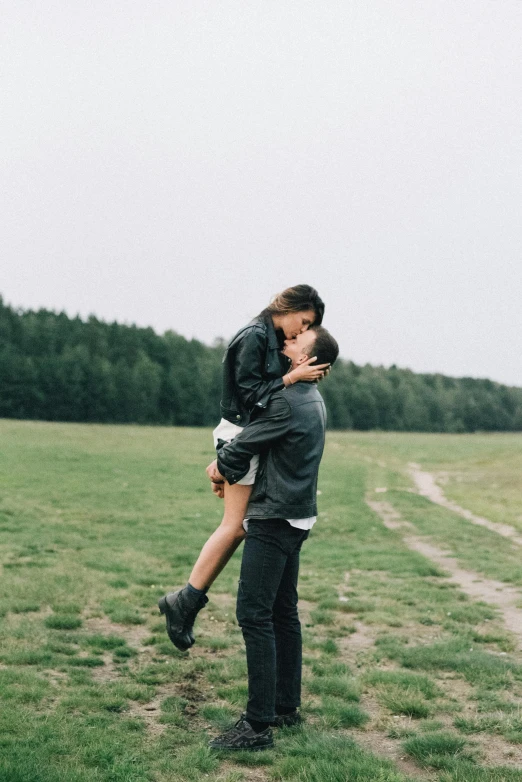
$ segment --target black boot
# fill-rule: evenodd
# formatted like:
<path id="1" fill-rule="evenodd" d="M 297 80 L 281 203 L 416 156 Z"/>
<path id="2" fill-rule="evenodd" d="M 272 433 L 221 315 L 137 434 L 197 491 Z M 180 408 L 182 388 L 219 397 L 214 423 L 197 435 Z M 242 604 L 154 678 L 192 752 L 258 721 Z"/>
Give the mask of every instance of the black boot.
<path id="1" fill-rule="evenodd" d="M 181 651 L 185 651 L 192 646 L 195 641 L 193 633 L 193 625 L 199 611 L 209 601 L 205 594 L 198 595 L 186 587 L 176 592 L 168 594 L 159 600 L 158 605 L 161 613 L 165 615 L 167 632 L 172 643 Z"/>
<path id="2" fill-rule="evenodd" d="M 205 606 L 208 601 L 208 597 L 204 594 L 198 597 L 198 601 L 192 610 L 189 611 L 186 622 L 186 631 L 188 635 L 192 646 L 195 642 L 195 639 L 193 629 L 194 624 L 197 616 L 200 610 Z"/>

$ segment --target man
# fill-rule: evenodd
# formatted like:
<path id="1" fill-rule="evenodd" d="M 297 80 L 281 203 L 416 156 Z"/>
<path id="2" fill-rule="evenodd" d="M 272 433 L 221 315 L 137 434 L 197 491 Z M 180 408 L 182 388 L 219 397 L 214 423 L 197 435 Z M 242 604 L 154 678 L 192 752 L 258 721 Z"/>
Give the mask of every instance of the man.
<path id="1" fill-rule="evenodd" d="M 217 460 L 206 469 L 211 480 L 235 483 L 247 472 L 251 456 L 261 454 L 260 464 L 247 512 L 247 530 L 237 597 L 237 618 L 244 636 L 247 658 L 249 694 L 247 708 L 234 727 L 209 743 L 211 748 L 222 750 L 261 750 L 273 746 L 272 726 L 293 725 L 302 721 L 299 713 L 301 686 L 301 631 L 297 607 L 297 586 L 300 548 L 316 519 L 317 476 L 324 445 L 326 416 L 324 404 L 315 384 L 300 382 L 274 394 L 268 406 L 233 440 L 219 451 Z M 316 327 L 286 341 L 284 351 L 294 368 L 314 354 L 318 363 L 334 363 L 338 354 L 338 344 L 324 328 Z"/>

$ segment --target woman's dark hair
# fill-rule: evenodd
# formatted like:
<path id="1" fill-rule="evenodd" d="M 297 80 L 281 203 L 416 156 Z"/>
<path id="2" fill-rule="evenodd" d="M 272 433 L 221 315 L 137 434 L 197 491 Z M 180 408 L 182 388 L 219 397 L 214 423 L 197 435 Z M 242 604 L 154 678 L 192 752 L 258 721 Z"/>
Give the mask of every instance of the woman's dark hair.
<path id="1" fill-rule="evenodd" d="M 315 341 L 307 350 L 310 356 L 317 356 L 317 360 L 313 364 L 323 364 L 327 363 L 333 365 L 337 358 L 339 353 L 338 343 L 326 329 L 322 326 L 316 327 L 315 325 L 311 327 L 310 331 L 316 335 Z"/>
<path id="2" fill-rule="evenodd" d="M 301 312 L 309 310 L 314 311 L 315 315 L 314 326 L 321 324 L 323 319 L 325 306 L 317 291 L 312 287 L 306 284 L 302 284 L 287 289 L 275 296 L 269 306 L 262 311 L 261 315 L 263 316 L 276 314 L 280 315 L 292 312 Z"/>

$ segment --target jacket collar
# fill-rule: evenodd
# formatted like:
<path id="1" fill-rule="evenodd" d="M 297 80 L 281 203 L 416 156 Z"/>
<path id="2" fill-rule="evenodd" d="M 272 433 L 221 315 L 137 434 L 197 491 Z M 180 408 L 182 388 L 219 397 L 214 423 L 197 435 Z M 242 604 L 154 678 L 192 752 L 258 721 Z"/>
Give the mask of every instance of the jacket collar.
<path id="1" fill-rule="evenodd" d="M 272 317 L 268 314 L 268 315 L 262 317 L 261 320 L 265 324 L 267 328 L 267 332 L 268 344 L 271 349 L 281 350 L 283 346 L 283 339 L 279 339 L 273 325 Z"/>

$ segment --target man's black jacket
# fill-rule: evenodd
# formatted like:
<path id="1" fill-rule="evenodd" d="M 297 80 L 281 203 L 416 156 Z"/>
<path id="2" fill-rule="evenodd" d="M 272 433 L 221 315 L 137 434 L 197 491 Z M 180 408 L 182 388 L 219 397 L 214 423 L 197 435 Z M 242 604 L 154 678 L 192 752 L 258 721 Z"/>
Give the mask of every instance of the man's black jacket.
<path id="1" fill-rule="evenodd" d="M 300 382 L 274 394 L 269 403 L 245 429 L 218 451 L 217 463 L 220 473 L 232 484 L 237 482 L 248 472 L 250 458 L 255 454 L 261 454 L 259 469 L 247 511 L 248 518 L 281 518 L 298 519 L 317 515 L 317 477 L 324 446 L 326 415 L 324 403 L 315 384 Z"/>

